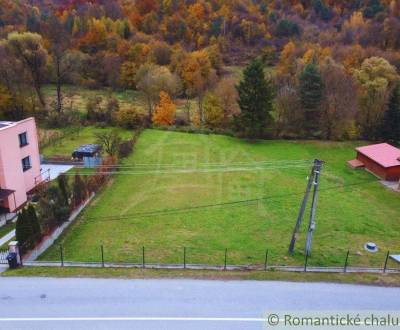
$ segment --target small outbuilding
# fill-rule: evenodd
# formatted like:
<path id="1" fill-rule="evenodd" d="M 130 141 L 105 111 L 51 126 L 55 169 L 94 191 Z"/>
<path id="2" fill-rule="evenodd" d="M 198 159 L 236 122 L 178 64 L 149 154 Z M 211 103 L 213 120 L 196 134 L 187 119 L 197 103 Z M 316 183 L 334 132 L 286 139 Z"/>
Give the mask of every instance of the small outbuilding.
<path id="1" fill-rule="evenodd" d="M 84 167 L 89 168 L 91 168 L 99 166 L 102 164 L 101 151 L 101 146 L 96 144 L 85 144 L 87 145 L 82 145 L 72 153 L 72 155 L 73 159 L 82 160 L 83 160 L 84 164 Z"/>
<path id="2" fill-rule="evenodd" d="M 382 143 L 371 145 L 356 148 L 357 158 L 350 161 L 347 163 L 353 168 L 361 168 L 363 167 L 381 179 L 389 181 L 396 181 L 400 179 L 400 149 L 386 143 Z"/>

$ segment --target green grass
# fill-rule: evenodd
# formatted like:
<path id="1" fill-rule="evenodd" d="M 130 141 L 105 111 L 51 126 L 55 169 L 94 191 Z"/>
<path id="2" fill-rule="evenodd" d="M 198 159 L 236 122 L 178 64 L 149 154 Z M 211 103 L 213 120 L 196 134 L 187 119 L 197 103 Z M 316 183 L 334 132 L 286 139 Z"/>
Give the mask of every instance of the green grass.
<path id="1" fill-rule="evenodd" d="M 350 283 L 397 287 L 400 286 L 400 274 L 366 274 L 354 273 L 338 274 L 316 273 L 302 273 L 280 272 L 268 271 L 270 272 L 256 271 L 216 271 L 194 270 L 168 270 L 108 268 L 54 267 L 24 267 L 14 270 L 8 270 L 0 275 L 5 277 L 20 276 L 61 277 L 59 278 L 74 277 L 105 278 L 127 278 L 131 279 L 156 278 L 185 278 L 215 280 L 255 280 L 305 282 L 323 282 Z"/>
<path id="2" fill-rule="evenodd" d="M 1 238 L 7 234 L 11 231 L 15 229 L 15 223 L 11 222 L 13 223 L 9 223 L 1 227 L 0 228 L 0 238 Z"/>
<path id="3" fill-rule="evenodd" d="M 118 130 L 117 131 L 123 139 L 128 139 L 132 137 L 133 131 L 120 128 L 102 128 L 90 126 L 83 127 L 77 132 L 67 133 L 65 137 L 40 149 L 41 154 L 42 154 L 46 157 L 62 156 L 66 156 L 70 157 L 73 151 L 81 145 L 84 144 L 90 144 L 96 142 L 96 134 L 103 132 L 114 130 Z"/>
<path id="4" fill-rule="evenodd" d="M 364 265 L 382 266 L 387 250 L 398 251 L 398 234 L 400 230 L 400 195 L 385 189 L 374 176 L 364 171 L 356 171 L 349 168 L 345 161 L 354 158 L 354 147 L 360 144 L 351 142 L 283 141 L 268 141 L 253 143 L 225 136 L 189 134 L 154 130 L 147 130 L 142 133 L 133 155 L 123 161 L 123 165 L 128 166 L 113 179 L 112 185 L 103 191 L 70 229 L 42 256 L 41 260 L 59 260 L 58 244 L 63 243 L 66 261 L 100 261 L 100 244 L 104 245 L 106 261 L 141 262 L 143 245 L 145 246 L 146 262 L 182 263 L 183 246 L 187 248 L 187 263 L 223 264 L 225 247 L 228 249 L 228 264 L 242 264 L 263 265 L 265 249 L 269 248 L 269 263 L 274 264 L 302 264 L 307 219 L 303 224 L 294 256 L 287 255 L 288 246 L 310 170 L 309 165 L 315 157 L 327 162 L 323 168 L 312 253 L 308 265 L 343 266 L 347 249 L 351 250 L 349 266 Z M 261 161 L 271 162 L 267 169 L 245 171 L 239 169 Z M 363 246 L 368 240 L 377 243 L 380 249 L 375 255 L 364 251 Z M 210 171 L 213 167 L 212 163 L 223 163 L 237 170 L 233 172 Z M 233 202 L 251 200 L 246 202 L 201 208 L 192 207 Z M 179 173 L 181 168 L 208 170 L 199 172 Z M 148 212 L 173 209 L 183 209 L 179 211 L 149 214 Z M 309 160 L 305 166 L 294 166 L 296 160 Z M 166 169 L 161 173 L 154 173 L 154 169 Z"/>

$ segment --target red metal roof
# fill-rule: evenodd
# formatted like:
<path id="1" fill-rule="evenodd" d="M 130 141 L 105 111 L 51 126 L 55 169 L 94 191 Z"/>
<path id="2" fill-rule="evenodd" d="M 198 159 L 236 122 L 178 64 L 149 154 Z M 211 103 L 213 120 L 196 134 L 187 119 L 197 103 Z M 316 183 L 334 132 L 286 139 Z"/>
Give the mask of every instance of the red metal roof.
<path id="1" fill-rule="evenodd" d="M 358 152 L 371 159 L 380 165 L 386 168 L 396 166 L 400 166 L 400 149 L 397 148 L 386 143 L 377 144 L 356 148 L 357 152 Z"/>

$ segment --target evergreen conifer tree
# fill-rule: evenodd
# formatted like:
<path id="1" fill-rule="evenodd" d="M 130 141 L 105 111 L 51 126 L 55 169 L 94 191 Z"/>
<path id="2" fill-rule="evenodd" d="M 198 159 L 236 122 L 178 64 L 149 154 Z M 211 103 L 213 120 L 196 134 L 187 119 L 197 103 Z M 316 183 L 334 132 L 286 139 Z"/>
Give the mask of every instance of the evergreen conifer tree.
<path id="1" fill-rule="evenodd" d="M 61 174 L 61 175 L 57 177 L 57 181 L 59 189 L 62 195 L 62 196 L 66 206 L 67 205 L 69 204 L 69 188 L 67 179 L 65 175 L 63 174 Z"/>
<path id="2" fill-rule="evenodd" d="M 381 137 L 385 140 L 390 141 L 396 143 L 400 143 L 400 83 L 397 83 L 393 89 L 390 96 L 388 105 L 387 109 L 384 114 L 381 127 Z"/>
<path id="3" fill-rule="evenodd" d="M 29 219 L 28 219 L 26 210 L 22 209 L 18 215 L 17 221 L 16 224 L 16 240 L 18 241 L 21 248 L 23 254 L 26 250 L 28 250 L 32 247 L 33 239 L 33 235 L 32 230 Z"/>
<path id="4" fill-rule="evenodd" d="M 41 229 L 37 215 L 34 207 L 31 203 L 28 207 L 26 214 L 27 219 L 26 219 L 29 223 L 31 228 L 33 241 L 35 242 L 35 243 L 39 241 L 41 237 Z"/>
<path id="5" fill-rule="evenodd" d="M 241 131 L 248 137 L 262 137 L 264 134 L 266 129 L 272 122 L 272 118 L 271 113 L 273 109 L 272 105 L 273 93 L 271 83 L 265 79 L 262 62 L 258 60 L 253 60 L 244 70 L 243 77 L 237 88 L 239 96 L 238 102 L 241 112 L 237 119 L 237 123 Z"/>
<path id="6" fill-rule="evenodd" d="M 319 123 L 320 123 L 321 108 L 320 107 L 323 95 L 323 90 L 324 88 L 322 79 L 319 71 L 316 65 L 312 63 L 306 65 L 304 69 L 301 73 L 299 78 L 300 88 L 300 98 L 304 113 L 304 128 L 306 132 L 307 137 L 315 137 L 320 135 Z"/>

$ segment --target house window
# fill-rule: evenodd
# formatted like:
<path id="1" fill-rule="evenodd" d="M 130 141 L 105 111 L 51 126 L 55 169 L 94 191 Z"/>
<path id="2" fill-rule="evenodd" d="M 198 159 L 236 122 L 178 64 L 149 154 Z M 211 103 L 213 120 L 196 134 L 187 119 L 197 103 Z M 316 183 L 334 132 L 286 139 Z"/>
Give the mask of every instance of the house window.
<path id="1" fill-rule="evenodd" d="M 26 132 L 19 134 L 19 138 L 20 146 L 21 147 L 28 145 L 27 134 Z"/>
<path id="2" fill-rule="evenodd" d="M 30 156 L 23 158 L 22 161 L 22 167 L 24 172 L 30 169 L 31 167 L 31 165 Z"/>

